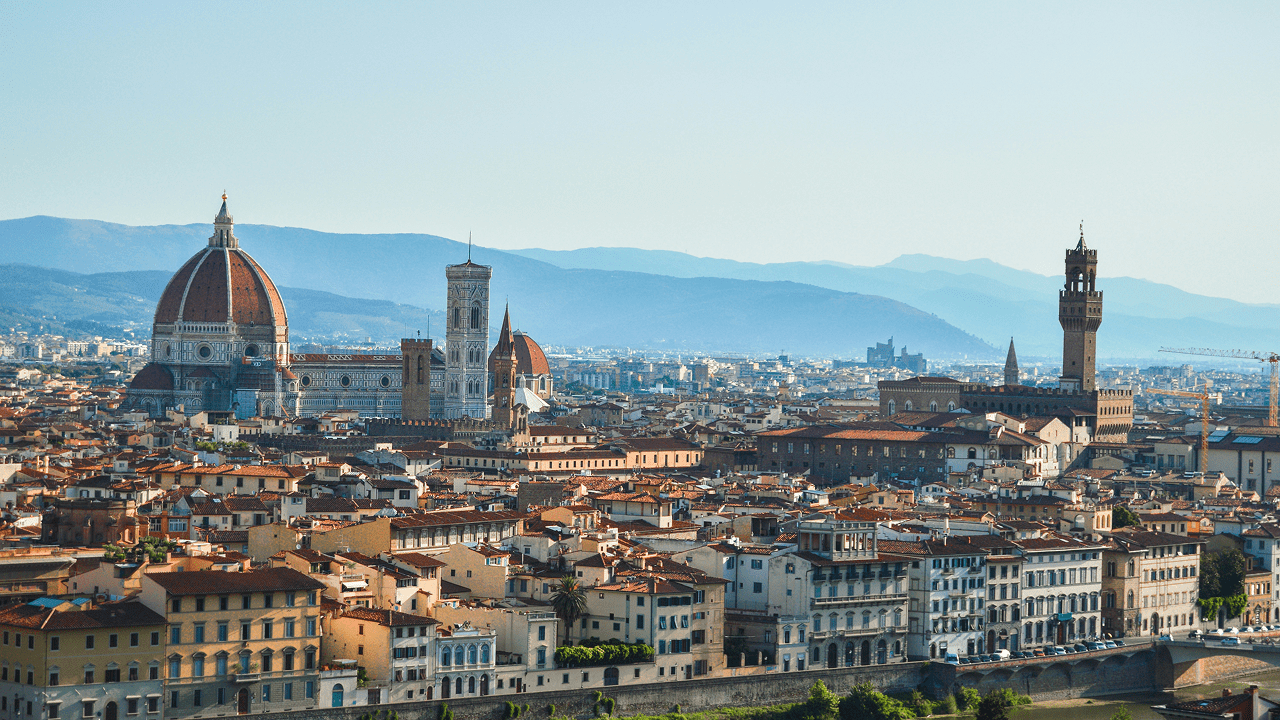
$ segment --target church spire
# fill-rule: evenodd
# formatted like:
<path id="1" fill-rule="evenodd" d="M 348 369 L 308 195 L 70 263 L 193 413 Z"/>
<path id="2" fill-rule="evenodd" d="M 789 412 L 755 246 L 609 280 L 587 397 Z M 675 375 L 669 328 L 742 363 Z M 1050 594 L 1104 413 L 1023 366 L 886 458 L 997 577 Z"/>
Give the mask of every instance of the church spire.
<path id="1" fill-rule="evenodd" d="M 1007 386 L 1013 386 L 1020 385 L 1019 376 L 1019 368 L 1013 338 L 1011 337 L 1004 369 L 1004 384 Z"/>
<path id="2" fill-rule="evenodd" d="M 495 349 L 495 351 L 498 355 L 503 356 L 514 353 L 514 339 L 509 316 L 509 303 L 504 309 L 504 317 Z"/>
<path id="3" fill-rule="evenodd" d="M 209 247 L 230 248 L 238 248 L 238 240 L 233 233 L 234 219 L 229 213 L 227 207 L 227 195 L 225 191 L 222 195 L 222 203 L 221 208 L 214 221 L 215 233 L 209 240 Z"/>
<path id="4" fill-rule="evenodd" d="M 1087 249 L 1085 244 L 1085 240 L 1083 230 L 1083 220 L 1080 223 L 1080 235 L 1078 245 L 1076 249 L 1078 251 L 1084 251 Z"/>

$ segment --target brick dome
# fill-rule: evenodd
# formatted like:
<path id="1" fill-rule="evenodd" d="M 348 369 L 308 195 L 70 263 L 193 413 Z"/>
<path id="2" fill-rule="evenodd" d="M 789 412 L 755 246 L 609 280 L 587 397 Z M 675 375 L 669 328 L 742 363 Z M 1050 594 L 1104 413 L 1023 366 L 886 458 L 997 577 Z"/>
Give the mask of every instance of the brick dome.
<path id="1" fill-rule="evenodd" d="M 189 322 L 232 323 L 286 328 L 287 319 L 283 303 L 274 284 L 262 268 L 244 251 L 238 247 L 238 241 L 232 233 L 232 218 L 227 212 L 225 198 L 221 210 L 215 221 L 215 235 L 209 239 L 209 245 L 188 260 L 170 280 L 158 303 L 154 318 L 155 325 Z"/>
<path id="2" fill-rule="evenodd" d="M 516 375 L 550 375 L 551 371 L 543 350 L 532 338 L 519 331 L 515 331 L 511 334 L 516 356 Z M 490 372 L 494 372 L 494 359 L 498 348 L 496 344 L 488 359 L 488 368 Z"/>

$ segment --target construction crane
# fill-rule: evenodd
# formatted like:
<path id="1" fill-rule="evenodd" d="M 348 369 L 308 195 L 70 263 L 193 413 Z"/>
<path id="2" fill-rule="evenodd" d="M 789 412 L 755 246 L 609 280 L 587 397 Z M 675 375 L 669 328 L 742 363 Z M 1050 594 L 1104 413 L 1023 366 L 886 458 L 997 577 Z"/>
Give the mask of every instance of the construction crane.
<path id="1" fill-rule="evenodd" d="M 1280 375 L 1278 375 L 1278 364 L 1280 364 L 1280 354 L 1268 352 L 1262 352 L 1239 350 L 1219 350 L 1204 348 L 1161 348 L 1160 352 L 1180 354 L 1255 360 L 1270 364 L 1270 376 L 1269 403 L 1267 427 L 1277 427 L 1277 400 L 1280 389 Z"/>
<path id="2" fill-rule="evenodd" d="M 1201 400 L 1201 433 L 1199 447 L 1199 469 L 1202 476 L 1207 475 L 1207 455 L 1209 431 L 1208 427 L 1209 419 L 1210 395 L 1207 389 L 1202 392 L 1196 392 L 1176 390 L 1167 390 L 1150 388 L 1143 391 L 1148 393 L 1181 397 L 1195 398 Z"/>

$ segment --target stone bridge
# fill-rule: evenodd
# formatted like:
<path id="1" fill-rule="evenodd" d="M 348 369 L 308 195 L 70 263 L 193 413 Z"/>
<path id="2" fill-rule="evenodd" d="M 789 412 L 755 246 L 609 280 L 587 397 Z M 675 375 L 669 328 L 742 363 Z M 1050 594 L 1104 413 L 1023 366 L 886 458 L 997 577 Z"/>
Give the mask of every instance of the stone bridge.
<path id="1" fill-rule="evenodd" d="M 1063 699 L 1095 696 L 1159 688 L 1158 645 L 1154 643 L 1136 643 L 1117 648 L 1056 656 L 1018 659 L 969 665 L 955 665 L 947 663 L 931 663 L 928 690 L 935 694 L 953 691 L 959 686 L 974 687 L 984 694 L 993 689 L 1008 687 L 1039 700 Z"/>
<path id="2" fill-rule="evenodd" d="M 1250 643 L 1243 641 L 1238 645 L 1223 645 L 1220 638 L 1210 638 L 1205 640 L 1177 640 L 1158 643 L 1157 651 L 1157 666 L 1169 675 L 1160 678 L 1165 687 L 1176 688 L 1236 678 L 1280 668 L 1280 644 Z"/>

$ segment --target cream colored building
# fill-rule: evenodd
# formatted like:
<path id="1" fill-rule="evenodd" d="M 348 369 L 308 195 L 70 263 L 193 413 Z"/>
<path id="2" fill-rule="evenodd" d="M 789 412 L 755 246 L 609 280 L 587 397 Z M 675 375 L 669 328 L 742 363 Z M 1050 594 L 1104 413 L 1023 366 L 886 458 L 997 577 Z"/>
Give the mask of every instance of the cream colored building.
<path id="1" fill-rule="evenodd" d="M 164 617 L 135 601 L 95 605 L 83 599 L 69 600 L 42 598 L 28 603 L 11 605 L 0 611 L 0 698 L 0 712 L 10 718 L 40 718 L 44 720 L 77 720 L 81 718 L 108 720 L 156 720 L 169 715 L 163 700 L 162 665 L 166 650 Z"/>
<path id="2" fill-rule="evenodd" d="M 165 616 L 167 626 L 166 687 L 168 692 L 166 716 L 177 717 L 256 713 L 316 706 L 319 655 L 321 646 L 320 595 L 323 584 L 291 568 L 281 567 L 245 572 L 188 572 L 150 573 L 143 576 L 141 599 L 148 608 Z"/>
<path id="3" fill-rule="evenodd" d="M 351 608 L 331 619 L 326 628 L 323 656 L 326 664 L 341 660 L 353 660 L 366 671 L 370 689 L 369 703 L 386 702 L 402 702 L 433 699 L 436 692 L 434 675 L 437 619 L 383 609 Z"/>

